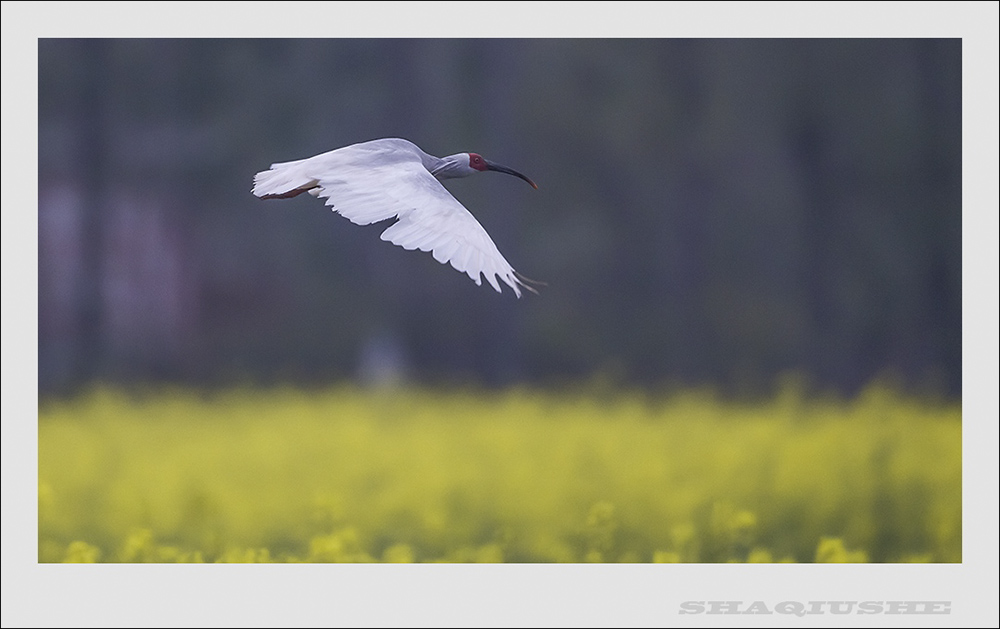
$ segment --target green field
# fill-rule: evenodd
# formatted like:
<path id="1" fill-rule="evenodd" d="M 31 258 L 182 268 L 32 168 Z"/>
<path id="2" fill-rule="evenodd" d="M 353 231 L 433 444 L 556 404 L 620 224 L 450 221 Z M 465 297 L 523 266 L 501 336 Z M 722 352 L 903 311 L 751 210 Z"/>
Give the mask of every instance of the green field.
<path id="1" fill-rule="evenodd" d="M 735 403 L 698 390 L 653 397 L 639 393 L 547 392 L 523 388 L 504 392 L 403 390 L 369 391 L 360 388 L 240 390 L 207 395 L 183 390 L 136 395 L 103 388 L 71 400 L 42 402 L 39 415 L 38 554 L 40 562 L 780 562 L 961 562 L 961 405 L 917 399 L 875 385 L 852 400 L 806 399 L 792 387 L 766 401 Z"/>

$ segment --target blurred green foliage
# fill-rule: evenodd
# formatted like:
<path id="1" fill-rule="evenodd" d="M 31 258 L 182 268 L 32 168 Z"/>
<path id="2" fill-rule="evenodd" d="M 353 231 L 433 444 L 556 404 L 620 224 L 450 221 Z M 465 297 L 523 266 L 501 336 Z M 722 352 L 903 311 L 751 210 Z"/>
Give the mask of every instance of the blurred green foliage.
<path id="1" fill-rule="evenodd" d="M 180 389 L 139 394 L 104 388 L 66 401 L 42 403 L 39 424 L 39 562 L 731 562 L 961 562 L 961 407 L 904 396 L 877 384 L 853 399 L 805 398 L 793 386 L 756 403 L 726 401 L 706 390 L 677 391 L 661 398 L 633 392 L 511 390 L 500 392 L 413 389 L 367 390 L 358 388 L 234 390 L 208 395 Z"/>

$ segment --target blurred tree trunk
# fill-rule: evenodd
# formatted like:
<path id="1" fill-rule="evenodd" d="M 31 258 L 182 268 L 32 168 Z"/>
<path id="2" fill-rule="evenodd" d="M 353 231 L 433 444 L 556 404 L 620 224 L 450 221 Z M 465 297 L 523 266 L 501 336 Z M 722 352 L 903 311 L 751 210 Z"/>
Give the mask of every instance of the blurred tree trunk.
<path id="1" fill-rule="evenodd" d="M 78 154 L 82 195 L 81 248 L 81 267 L 78 297 L 79 335 L 74 369 L 78 382 L 88 382 L 100 377 L 103 372 L 103 270 L 106 184 L 107 128 L 106 98 L 109 89 L 108 72 L 110 42 L 102 39 L 81 40 L 81 65 L 84 75 L 76 124 L 79 134 Z"/>
<path id="2" fill-rule="evenodd" d="M 483 130 L 483 142 L 496 161 L 522 171 L 526 168 L 517 162 L 516 156 L 524 154 L 524 142 L 515 120 L 517 108 L 516 97 L 519 92 L 517 78 L 523 75 L 521 70 L 523 46 L 508 40 L 485 40 L 478 48 L 483 89 L 479 91 L 478 105 L 473 108 L 479 115 L 477 122 Z M 483 307 L 480 317 L 485 362 L 483 372 L 490 383 L 500 385 L 510 384 L 523 376 L 523 312 L 532 298 L 528 291 L 522 291 L 522 300 L 516 300 L 501 280 L 502 296 L 495 304 L 491 298 L 479 302 Z M 491 194 L 488 231 L 502 253 L 515 269 L 519 268 L 518 261 L 523 259 L 518 244 L 520 214 L 527 209 L 509 200 L 521 197 L 516 189 L 507 194 Z M 518 180 L 504 176 L 502 181 L 495 178 L 492 182 L 505 187 L 524 185 Z M 491 289 L 484 279 L 484 289 Z"/>
<path id="3" fill-rule="evenodd" d="M 921 71 L 920 78 L 925 121 L 923 132 L 929 136 L 920 157 L 923 209 L 925 228 L 920 235 L 925 240 L 928 256 L 925 269 L 921 276 L 924 281 L 922 303 L 917 304 L 917 311 L 925 314 L 916 332 L 923 341 L 925 355 L 921 356 L 921 367 L 932 377 L 942 379 L 929 384 L 941 387 L 950 394 L 962 393 L 962 256 L 954 254 L 962 250 L 962 123 L 961 100 L 962 86 L 961 64 L 948 62 L 961 56 L 961 39 L 941 40 L 918 40 L 916 54 Z"/>

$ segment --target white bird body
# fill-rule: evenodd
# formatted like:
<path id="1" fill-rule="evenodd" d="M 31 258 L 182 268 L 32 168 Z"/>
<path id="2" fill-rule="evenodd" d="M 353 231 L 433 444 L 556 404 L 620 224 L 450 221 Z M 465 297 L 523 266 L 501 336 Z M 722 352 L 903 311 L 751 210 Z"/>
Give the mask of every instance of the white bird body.
<path id="1" fill-rule="evenodd" d="M 508 168 L 491 163 L 474 153 L 460 153 L 441 158 L 430 156 L 408 140 L 389 138 L 355 144 L 301 160 L 272 164 L 269 170 L 256 173 L 252 193 L 261 199 L 288 198 L 306 192 L 327 200 L 326 204 L 356 224 L 365 225 L 395 217 L 399 219 L 381 234 L 381 239 L 410 250 L 429 251 L 439 263 L 449 263 L 457 270 L 465 273 L 480 286 L 482 274 L 498 293 L 502 291 L 496 277 L 507 283 L 520 298 L 521 287 L 534 291 L 503 257 L 486 231 L 470 212 L 445 189 L 439 180 L 466 176 L 487 170 L 495 170 L 520 177 L 537 188 L 530 179 Z"/>

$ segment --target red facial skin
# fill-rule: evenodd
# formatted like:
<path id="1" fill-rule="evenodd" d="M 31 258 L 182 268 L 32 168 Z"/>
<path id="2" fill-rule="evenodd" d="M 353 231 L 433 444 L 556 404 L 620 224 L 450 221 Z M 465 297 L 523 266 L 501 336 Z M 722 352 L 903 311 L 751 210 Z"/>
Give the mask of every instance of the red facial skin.
<path id="1" fill-rule="evenodd" d="M 485 172 L 488 168 L 486 161 L 483 157 L 476 153 L 469 153 L 470 161 L 470 167 L 481 172 Z"/>
<path id="2" fill-rule="evenodd" d="M 533 188 L 538 189 L 537 185 L 527 177 L 520 173 L 504 166 L 497 164 L 491 163 L 486 160 L 480 155 L 476 153 L 469 153 L 469 162 L 472 169 L 482 172 L 489 170 L 500 172 L 518 177 L 530 184 Z"/>

